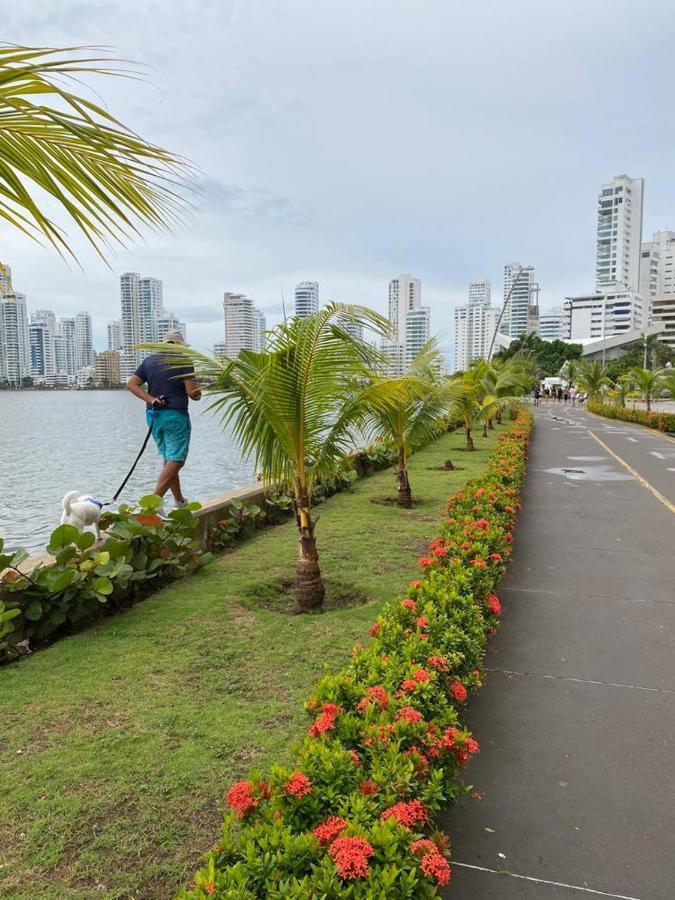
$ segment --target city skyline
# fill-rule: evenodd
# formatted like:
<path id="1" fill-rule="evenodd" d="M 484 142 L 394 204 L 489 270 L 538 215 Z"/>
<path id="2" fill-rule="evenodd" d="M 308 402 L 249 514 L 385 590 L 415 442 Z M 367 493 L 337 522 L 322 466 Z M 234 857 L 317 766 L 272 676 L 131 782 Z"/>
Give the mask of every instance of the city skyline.
<path id="1" fill-rule="evenodd" d="M 192 27 L 183 29 L 179 10 L 167 9 L 159 21 L 145 3 L 94 4 L 84 17 L 76 0 L 64 0 L 52 16 L 45 0 L 29 7 L 8 9 L 6 25 L 13 41 L 35 44 L 106 43 L 121 57 L 149 62 L 151 83 L 120 81 L 105 88 L 110 110 L 140 132 L 193 160 L 200 172 L 193 222 L 172 235 L 146 235 L 145 243 L 115 252 L 111 273 L 73 236 L 85 270 L 83 275 L 2 224 L 3 258 L 11 260 L 25 294 L 63 317 L 84 308 L 92 312 L 96 346 L 104 346 L 106 321 L 117 317 L 118 279 L 124 271 L 151 272 L 164 280 L 167 307 L 190 325 L 193 343 L 207 348 L 221 312 L 213 302 L 229 285 L 254 297 L 272 325 L 281 318 L 281 287 L 289 305 L 295 284 L 307 278 L 318 281 L 329 296 L 387 311 L 386 283 L 394 272 L 415 271 L 424 279 L 425 299 L 443 344 L 450 345 L 454 307 L 465 302 L 465 283 L 480 273 L 491 279 L 497 297 L 503 264 L 512 259 L 534 262 L 542 288 L 540 307 L 547 310 L 566 296 L 591 290 L 596 247 L 587 239 L 597 225 L 597 188 L 622 171 L 647 178 L 644 234 L 675 227 L 675 191 L 668 152 L 675 124 L 661 114 L 671 106 L 675 68 L 668 39 L 674 30 L 669 8 L 652 3 L 648 17 L 626 4 L 616 16 L 602 3 L 590 10 L 578 0 L 549 11 L 531 1 L 454 9 L 425 3 L 421 12 L 399 2 L 349 6 L 353 26 L 338 8 L 317 12 L 306 2 L 265 17 L 256 4 L 238 10 L 235 42 L 229 20 L 198 0 Z M 209 88 L 198 87 L 184 72 L 183 53 L 197 54 L 205 66 Z M 380 117 L 409 123 L 394 143 L 384 137 Z M 625 59 L 646 42 L 651 52 L 639 67 L 626 67 Z M 628 127 L 616 132 L 628 98 L 638 98 Z M 533 37 L 528 59 L 512 55 L 511 46 Z M 581 20 L 594 41 L 578 41 Z M 644 141 L 658 121 L 658 140 Z M 139 26 L 125 27 L 125 11 Z M 518 97 L 517 114 L 507 99 Z M 218 65 L 226 51 L 229 66 Z"/>

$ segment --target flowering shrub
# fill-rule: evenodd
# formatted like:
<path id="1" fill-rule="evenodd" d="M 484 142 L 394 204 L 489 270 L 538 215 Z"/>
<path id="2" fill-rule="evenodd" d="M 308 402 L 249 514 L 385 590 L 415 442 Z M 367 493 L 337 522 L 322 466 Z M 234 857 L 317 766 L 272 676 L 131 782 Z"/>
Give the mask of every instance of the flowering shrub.
<path id="1" fill-rule="evenodd" d="M 595 401 L 589 401 L 586 405 L 589 412 L 608 418 L 640 424 L 664 432 L 675 433 L 675 414 L 662 411 L 649 411 L 638 409 L 631 409 L 611 406 Z"/>
<path id="2" fill-rule="evenodd" d="M 480 747 L 460 721 L 460 713 L 470 692 L 481 685 L 486 640 L 496 628 L 501 607 L 494 591 L 509 557 L 533 416 L 523 410 L 509 431 L 502 435 L 485 472 L 452 497 L 439 533 L 420 562 L 423 574 L 407 587 L 405 596 L 389 603 L 378 618 L 368 646 L 357 645 L 342 671 L 322 677 L 306 704 L 310 720 L 307 734 L 296 752 L 293 771 L 274 766 L 262 782 L 258 774 L 230 789 L 222 839 L 182 898 L 296 898 L 345 896 L 358 900 L 375 897 L 434 898 L 451 877 L 445 836 L 433 831 L 433 816 L 464 790 L 457 776 Z"/>

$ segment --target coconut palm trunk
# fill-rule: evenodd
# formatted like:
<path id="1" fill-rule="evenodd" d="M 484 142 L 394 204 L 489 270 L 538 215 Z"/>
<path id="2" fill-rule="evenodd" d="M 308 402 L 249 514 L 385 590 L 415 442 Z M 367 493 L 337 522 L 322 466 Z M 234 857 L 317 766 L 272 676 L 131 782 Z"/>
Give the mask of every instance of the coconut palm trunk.
<path id="1" fill-rule="evenodd" d="M 296 596 L 301 610 L 305 611 L 321 607 L 325 596 L 325 586 L 320 572 L 319 559 L 314 529 L 315 521 L 312 517 L 307 489 L 300 481 L 296 479 L 295 492 L 295 513 L 298 532 L 298 562 L 296 572 Z"/>
<path id="2" fill-rule="evenodd" d="M 399 449 L 399 461 L 397 477 L 398 477 L 398 488 L 397 503 L 400 507 L 409 508 L 412 506 L 412 499 L 411 488 L 408 473 L 406 451 L 402 445 Z"/>
<path id="3" fill-rule="evenodd" d="M 474 443 L 472 435 L 472 431 L 471 426 L 465 425 L 465 438 L 466 436 L 465 449 L 467 451 L 474 451 L 475 449 Z"/>

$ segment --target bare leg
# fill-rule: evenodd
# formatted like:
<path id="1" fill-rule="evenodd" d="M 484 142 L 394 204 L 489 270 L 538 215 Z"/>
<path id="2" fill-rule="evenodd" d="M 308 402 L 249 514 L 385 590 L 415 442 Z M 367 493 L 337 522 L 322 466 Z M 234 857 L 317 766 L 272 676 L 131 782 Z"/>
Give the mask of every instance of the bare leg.
<path id="1" fill-rule="evenodd" d="M 177 501 L 183 500 L 179 477 L 179 471 L 184 465 L 184 461 L 178 461 L 166 460 L 158 478 L 154 493 L 159 496 L 164 496 L 169 488 Z"/>

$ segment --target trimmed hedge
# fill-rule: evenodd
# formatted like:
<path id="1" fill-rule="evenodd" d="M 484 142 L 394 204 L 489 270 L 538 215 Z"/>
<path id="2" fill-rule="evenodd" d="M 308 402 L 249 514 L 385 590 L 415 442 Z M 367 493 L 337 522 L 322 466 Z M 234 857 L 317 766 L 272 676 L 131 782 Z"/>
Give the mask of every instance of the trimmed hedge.
<path id="1" fill-rule="evenodd" d="M 659 412 L 610 406 L 597 401 L 589 401 L 586 405 L 589 412 L 612 419 L 635 423 L 664 432 L 675 433 L 675 413 Z"/>
<path id="2" fill-rule="evenodd" d="M 405 597 L 389 602 L 371 629 L 372 641 L 365 648 L 357 644 L 345 668 L 320 680 L 305 706 L 311 719 L 305 739 L 295 750 L 295 768 L 272 767 L 264 776 L 258 772 L 229 789 L 222 838 L 189 888 L 178 895 L 182 900 L 268 898 L 432 898 L 450 878 L 447 839 L 433 830 L 433 815 L 465 790 L 457 776 L 479 747 L 459 716 L 470 692 L 482 685 L 486 641 L 496 628 L 501 607 L 494 592 L 508 561 L 533 418 L 522 410 L 490 458 L 487 471 L 452 497 L 438 535 L 419 562 L 423 575 L 409 585 Z"/>

